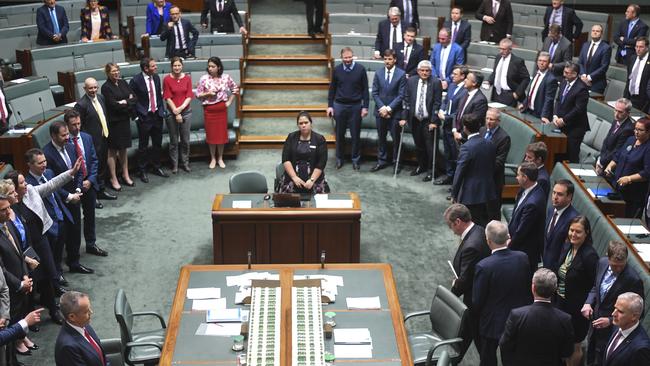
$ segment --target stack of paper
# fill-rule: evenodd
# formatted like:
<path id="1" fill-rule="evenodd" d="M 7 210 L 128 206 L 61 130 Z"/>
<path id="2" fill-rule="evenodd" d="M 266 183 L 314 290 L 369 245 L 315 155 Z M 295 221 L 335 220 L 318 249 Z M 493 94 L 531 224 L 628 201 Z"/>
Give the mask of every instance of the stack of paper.
<path id="1" fill-rule="evenodd" d="M 372 339 L 368 328 L 352 328 L 346 329 L 336 328 L 334 331 L 334 350 L 336 358 L 372 358 Z"/>
<path id="2" fill-rule="evenodd" d="M 344 285 L 342 276 L 322 275 L 295 275 L 293 280 L 316 279 L 320 279 L 321 283 L 322 295 L 330 299 L 331 302 L 335 302 L 336 295 L 338 295 L 338 291 L 337 287 L 340 286 L 342 287 Z"/>
<path id="3" fill-rule="evenodd" d="M 633 245 L 644 262 L 650 264 L 650 243 L 634 243 Z"/>
<path id="4" fill-rule="evenodd" d="M 245 317 L 246 319 L 249 311 L 243 311 L 238 308 L 231 309 L 223 308 L 221 309 L 211 309 L 207 311 L 206 318 L 206 322 L 210 323 L 231 322 L 243 322 Z"/>
<path id="5" fill-rule="evenodd" d="M 220 298 L 218 299 L 197 299 L 193 300 L 192 306 L 192 310 L 197 311 L 205 311 L 217 309 L 226 309 L 226 298 Z"/>
<path id="6" fill-rule="evenodd" d="M 346 298 L 346 302 L 348 310 L 380 310 L 381 308 L 380 300 L 378 296 L 373 297 L 362 297 L 352 298 L 350 297 Z"/>
<path id="7" fill-rule="evenodd" d="M 192 300 L 197 299 L 214 299 L 221 298 L 220 288 L 212 287 L 208 287 L 204 288 L 187 288 L 187 298 Z"/>

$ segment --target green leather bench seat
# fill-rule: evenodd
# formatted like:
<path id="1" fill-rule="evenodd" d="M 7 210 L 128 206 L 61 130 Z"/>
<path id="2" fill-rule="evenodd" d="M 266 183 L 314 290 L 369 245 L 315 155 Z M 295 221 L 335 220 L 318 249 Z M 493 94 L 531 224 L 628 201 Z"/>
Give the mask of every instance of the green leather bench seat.
<path id="1" fill-rule="evenodd" d="M 536 131 L 524 123 L 513 117 L 505 113 L 501 113 L 501 120 L 500 125 L 509 136 L 511 140 L 511 146 L 506 159 L 505 178 L 505 185 L 516 185 L 516 171 L 517 167 L 523 160 L 527 146 L 531 143 L 535 141 L 536 135 Z"/>
<path id="2" fill-rule="evenodd" d="M 42 2 L 36 2 L 34 3 L 5 6 L 0 7 L 0 28 L 11 27 L 15 26 L 36 24 L 36 15 L 37 9 L 44 5 Z M 86 0 L 62 0 L 55 3 L 65 9 L 68 19 L 70 20 L 79 18 L 80 10 L 86 6 Z"/>
<path id="3" fill-rule="evenodd" d="M 27 82 L 16 84 L 11 82 L 5 83 L 5 95 L 13 112 L 9 122 L 11 125 L 26 121 L 35 116 L 42 116 L 42 111 L 39 99 L 41 100 L 45 111 L 55 108 L 55 102 L 47 79 L 40 77 L 29 77 Z"/>
<path id="4" fill-rule="evenodd" d="M 585 134 L 580 151 L 580 162 L 593 163 L 600 152 L 602 148 L 603 142 L 608 133 L 611 126 L 611 122 L 614 118 L 614 109 L 607 105 L 594 99 L 590 98 L 588 105 L 588 115 L 590 130 Z"/>
<path id="5" fill-rule="evenodd" d="M 223 59 L 237 59 L 243 57 L 243 50 L 242 37 L 239 33 L 233 34 L 225 34 L 215 35 L 208 33 L 201 33 L 198 39 L 195 52 L 195 57 L 207 59 L 213 56 L 217 56 Z M 150 39 L 150 57 L 159 60 L 166 59 L 165 53 L 166 51 L 166 41 L 162 41 L 157 37 Z"/>
<path id="6" fill-rule="evenodd" d="M 386 19 L 386 11 L 382 14 L 366 14 L 344 13 L 330 13 L 330 23 L 328 27 L 330 33 L 335 34 L 347 34 L 353 31 L 357 33 L 376 35 L 378 27 L 378 23 L 382 20 Z M 433 36 L 434 38 L 437 34 L 437 27 L 438 21 L 437 17 L 429 17 L 420 15 L 420 34 Z"/>
<path id="7" fill-rule="evenodd" d="M 148 4 L 152 2 L 149 0 L 120 0 L 120 23 L 123 27 L 127 27 L 127 20 L 129 16 L 139 16 L 146 17 L 146 11 Z M 247 0 L 235 0 L 238 10 L 247 11 Z M 195 25 L 199 29 L 199 23 L 198 19 Z M 187 14 L 191 14 L 192 13 L 183 14 L 184 18 Z M 138 34 L 138 38 L 143 32 Z"/>
<path id="8" fill-rule="evenodd" d="M 515 22 L 513 28 L 513 33 L 512 38 L 513 42 L 517 48 L 522 48 L 535 51 L 542 48 L 543 44 L 541 33 L 542 33 L 543 27 L 542 26 L 532 25 L 526 22 Z M 468 20 L 471 25 L 472 34 L 471 39 L 472 42 L 476 42 L 480 41 L 480 33 L 482 22 L 473 18 Z"/>
<path id="9" fill-rule="evenodd" d="M 36 42 L 38 32 L 36 24 L 30 23 L 29 25 L 25 25 L 4 27 L 0 26 L 0 58 L 7 60 L 11 62 L 16 62 L 16 57 L 15 50 L 29 49 L 33 49 L 41 47 Z M 79 20 L 69 21 L 70 30 L 68 34 L 68 39 L 69 43 L 74 43 L 79 41 L 80 35 L 80 29 L 81 25 Z"/>
<path id="10" fill-rule="evenodd" d="M 330 14 L 339 13 L 377 14 L 386 15 L 388 7 L 388 2 L 381 0 L 327 0 L 327 10 Z M 427 2 L 422 2 L 418 3 L 418 13 L 420 17 L 430 17 L 449 16 L 451 2 L 448 0 L 441 0 L 443 1 Z"/>

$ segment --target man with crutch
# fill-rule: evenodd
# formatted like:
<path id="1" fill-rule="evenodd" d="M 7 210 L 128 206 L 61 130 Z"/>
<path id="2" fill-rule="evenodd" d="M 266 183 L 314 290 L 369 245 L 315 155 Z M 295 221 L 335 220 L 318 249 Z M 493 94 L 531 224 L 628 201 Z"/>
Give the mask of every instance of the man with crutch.
<path id="1" fill-rule="evenodd" d="M 426 172 L 427 174 L 422 180 L 426 182 L 431 181 L 433 177 L 433 166 L 434 162 L 437 131 L 441 124 L 436 111 L 440 109 L 442 97 L 442 86 L 440 80 L 431 74 L 432 65 L 427 59 L 419 62 L 417 68 L 418 78 L 408 78 L 403 105 L 402 118 L 398 124 L 403 128 L 408 123 L 411 129 L 417 152 L 418 166 L 410 175 L 415 176 Z"/>

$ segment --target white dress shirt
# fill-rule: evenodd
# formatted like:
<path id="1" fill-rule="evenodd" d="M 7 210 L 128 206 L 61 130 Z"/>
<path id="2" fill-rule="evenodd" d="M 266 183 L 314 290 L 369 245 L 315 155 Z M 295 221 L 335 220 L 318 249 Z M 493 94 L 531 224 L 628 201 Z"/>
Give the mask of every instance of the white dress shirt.
<path id="1" fill-rule="evenodd" d="M 440 56 L 440 73 L 441 77 L 440 78 L 441 80 L 446 79 L 447 75 L 446 74 L 446 68 L 451 47 L 451 42 L 450 44 L 445 47 L 445 46 L 441 45 Z"/>
<path id="2" fill-rule="evenodd" d="M 542 72 L 538 70 L 536 75 L 531 84 L 531 88 L 535 88 L 532 90 L 530 90 L 529 103 L 529 108 L 534 111 L 534 102 L 536 99 L 537 94 L 539 90 L 540 86 L 543 82 L 545 76 L 548 71 L 548 69 L 544 72 Z"/>
<path id="3" fill-rule="evenodd" d="M 646 54 L 640 59 L 637 57 L 632 69 L 633 70 L 638 67 L 637 76 L 634 85 L 631 85 L 632 89 L 633 90 L 629 92 L 633 95 L 639 95 L 640 85 L 644 69 L 646 65 L 650 52 L 646 52 Z M 633 76 L 630 74 L 630 78 Z"/>
<path id="4" fill-rule="evenodd" d="M 504 58 L 502 57 L 500 61 L 498 62 L 497 67 L 495 71 L 495 87 L 498 94 L 500 94 L 499 90 L 504 91 L 509 91 L 511 90 L 508 85 L 507 80 L 507 75 L 511 58 L 510 54 Z"/>

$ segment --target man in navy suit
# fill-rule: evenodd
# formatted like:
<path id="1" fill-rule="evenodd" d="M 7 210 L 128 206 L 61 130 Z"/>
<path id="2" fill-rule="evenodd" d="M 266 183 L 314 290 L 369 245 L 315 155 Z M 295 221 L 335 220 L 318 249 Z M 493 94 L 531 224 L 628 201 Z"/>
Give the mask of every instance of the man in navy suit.
<path id="1" fill-rule="evenodd" d="M 239 32 L 245 36 L 248 32 L 244 24 L 236 6 L 236 1 L 222 0 L 204 0 L 204 6 L 201 12 L 201 24 L 204 29 L 208 29 L 208 12 L 210 15 L 210 32 L 218 31 L 219 32 L 234 33 L 235 31 L 233 20 L 233 17 L 239 27 Z"/>
<path id="2" fill-rule="evenodd" d="M 546 144 L 542 141 L 532 143 L 527 146 L 524 157 L 524 161 L 534 163 L 538 170 L 537 183 L 542 189 L 545 196 L 548 197 L 551 190 L 550 179 L 549 175 L 545 167 L 545 162 L 548 155 L 548 150 Z"/>
<path id="3" fill-rule="evenodd" d="M 390 7 L 388 10 L 388 19 L 381 20 L 378 25 L 378 29 L 375 42 L 374 53 L 374 59 L 382 59 L 385 49 L 394 49 L 398 43 L 403 42 L 403 33 L 406 27 L 401 21 L 401 13 L 399 8 L 395 7 Z"/>
<path id="4" fill-rule="evenodd" d="M 420 26 L 419 15 L 418 9 L 417 0 L 391 0 L 389 6 L 390 7 L 397 7 L 402 15 L 401 18 L 402 24 L 413 27 L 419 30 Z"/>
<path id="5" fill-rule="evenodd" d="M 417 75 L 417 67 L 420 61 L 425 60 L 425 53 L 423 47 L 416 42 L 415 38 L 417 33 L 416 29 L 412 27 L 408 27 L 403 36 L 403 42 L 397 44 L 394 49 L 397 57 L 397 66 L 406 72 L 406 78 Z"/>
<path id="6" fill-rule="evenodd" d="M 544 247 L 542 259 L 544 267 L 552 270 L 556 272 L 559 266 L 558 262 L 562 247 L 566 241 L 570 221 L 580 213 L 572 206 L 572 200 L 575 188 L 572 182 L 566 179 L 561 179 L 556 181 L 553 187 L 551 200 L 552 206 L 547 212 L 546 219 L 544 242 Z"/>
<path id="7" fill-rule="evenodd" d="M 393 141 L 393 147 L 392 162 L 396 163 L 400 135 L 398 131 L 399 126 L 397 121 L 401 118 L 402 102 L 404 96 L 406 83 L 405 72 L 395 66 L 397 60 L 393 49 L 387 49 L 384 53 L 384 60 L 385 68 L 376 71 L 373 82 L 372 91 L 372 96 L 376 106 L 375 110 L 376 124 L 378 135 L 377 164 L 370 171 L 375 172 L 389 166 L 386 138 L 389 131 Z"/>
<path id="8" fill-rule="evenodd" d="M 463 335 L 463 344 L 461 347 L 462 354 L 466 351 L 473 340 L 478 347 L 479 342 L 478 333 L 478 314 L 474 311 L 472 297 L 475 268 L 478 262 L 490 255 L 490 250 L 486 241 L 484 228 L 473 223 L 470 211 L 467 207 L 461 204 L 453 204 L 444 211 L 444 217 L 447 224 L 454 234 L 460 237 L 460 243 L 453 260 L 453 267 L 455 272 L 458 277 L 453 280 L 451 291 L 457 296 L 463 296 L 463 303 L 468 307 L 468 314 L 465 328 L 461 331 Z"/>
<path id="9" fill-rule="evenodd" d="M 631 62 L 636 54 L 634 49 L 635 47 L 635 42 L 638 37 L 644 37 L 648 35 L 649 27 L 639 18 L 640 12 L 640 6 L 636 4 L 629 4 L 625 13 L 625 19 L 620 22 L 615 34 L 613 36 L 614 41 L 618 47 L 616 55 L 616 62 L 626 65 Z"/>
<path id="10" fill-rule="evenodd" d="M 631 59 L 627 65 L 628 77 L 623 96 L 631 100 L 634 107 L 642 111 L 647 112 L 650 108 L 648 87 L 650 78 L 650 69 L 649 46 L 650 42 L 647 37 L 641 37 L 637 38 L 635 46 L 636 56 Z"/>
<path id="11" fill-rule="evenodd" d="M 644 309 L 644 300 L 638 294 L 631 292 L 627 292 L 618 296 L 614 308 L 612 315 L 612 320 L 614 325 L 611 336 L 606 345 L 601 365 L 606 366 L 644 366 L 650 364 L 650 339 L 647 333 L 639 321 Z"/>
<path id="12" fill-rule="evenodd" d="M 443 28 L 449 29 L 451 33 L 451 41 L 458 44 L 463 49 L 464 59 L 467 60 L 467 50 L 471 41 L 471 24 L 466 20 L 462 19 L 463 13 L 463 9 L 459 6 L 451 7 L 450 20 L 446 20 L 443 24 Z"/>
<path id="13" fill-rule="evenodd" d="M 500 111 L 495 108 L 489 108 L 485 120 L 485 126 L 480 129 L 479 134 L 487 141 L 491 142 L 496 148 L 496 155 L 494 175 L 495 194 L 495 198 L 488 202 L 488 216 L 489 220 L 501 220 L 502 190 L 505 182 L 505 163 L 510 149 L 511 143 L 510 137 L 504 129 L 500 127 Z"/>
<path id="14" fill-rule="evenodd" d="M 477 114 L 466 114 L 462 120 L 464 132 L 467 136 L 467 141 L 461 145 L 452 186 L 451 196 L 454 203 L 464 204 L 470 210 L 474 222 L 484 227 L 488 221 L 488 201 L 495 199 L 494 176 L 496 153 L 496 149 L 494 145 L 484 139 L 479 133 L 480 128 L 483 121 Z"/>
<path id="15" fill-rule="evenodd" d="M 581 310 L 582 315 L 586 318 L 592 320 L 592 331 L 588 343 L 587 364 L 598 362 L 602 359 L 605 346 L 612 329 L 611 316 L 614 309 L 615 302 L 619 295 L 626 292 L 633 292 L 643 297 L 644 293 L 643 283 L 636 271 L 627 265 L 628 251 L 626 244 L 618 241 L 610 241 L 607 252 L 607 256 L 600 259 L 597 266 L 594 284 Z"/>
<path id="16" fill-rule="evenodd" d="M 181 9 L 177 6 L 172 6 L 170 9 L 170 21 L 160 34 L 160 38 L 162 41 L 166 41 L 166 57 L 170 59 L 175 56 L 182 57 L 194 57 L 195 53 L 195 47 L 198 40 L 199 34 L 198 30 L 194 27 L 190 21 L 181 17 Z"/>
<path id="17" fill-rule="evenodd" d="M 551 300 L 557 290 L 557 278 L 554 272 L 548 269 L 543 268 L 537 270 L 533 276 L 532 287 L 532 292 L 534 299 L 534 303 L 520 308 L 513 309 L 507 319 L 504 331 L 499 344 L 503 363 L 506 366 L 526 365 L 531 366 L 564 366 L 563 358 L 569 357 L 573 351 L 573 342 L 574 334 L 570 316 L 552 305 Z"/>
<path id="18" fill-rule="evenodd" d="M 560 85 L 554 111 L 553 119 L 551 122 L 567 136 L 567 158 L 572 163 L 579 163 L 579 157 L 580 147 L 584 137 L 585 133 L 590 130 L 587 115 L 587 108 L 589 97 L 589 92 L 587 86 L 582 81 L 578 79 L 579 66 L 570 62 L 564 69 L 564 80 Z"/>
<path id="19" fill-rule="evenodd" d="M 441 105 L 438 116 L 443 123 L 442 134 L 445 157 L 445 168 L 446 174 L 434 181 L 434 185 L 448 185 L 452 183 L 455 170 L 458 151 L 458 146 L 454 138 L 452 130 L 454 127 L 455 118 L 460 101 L 464 100 L 467 91 L 465 88 L 465 80 L 470 70 L 465 65 L 456 65 L 452 72 L 452 81 L 449 85 L 446 97 Z"/>
<path id="20" fill-rule="evenodd" d="M 533 270 L 537 268 L 544 242 L 545 214 L 545 210 L 547 197 L 544 193 L 542 188 L 537 183 L 538 170 L 534 163 L 524 162 L 518 167 L 516 178 L 519 184 L 520 189 L 516 197 L 515 205 L 513 210 L 512 217 L 508 226 L 511 238 L 510 249 L 523 252 L 528 256 L 529 267 Z"/>
<path id="21" fill-rule="evenodd" d="M 480 340 L 478 349 L 480 356 L 480 366 L 497 366 L 496 350 L 505 327 L 506 320 L 511 310 L 525 305 L 530 302 L 530 281 L 531 275 L 528 260 L 525 254 L 508 249 L 509 236 L 507 227 L 504 223 L 497 221 L 492 221 L 486 226 L 485 233 L 488 245 L 491 251 L 491 255 L 478 262 L 475 269 L 473 291 L 473 308 L 479 316 L 479 330 Z"/>
<path id="22" fill-rule="evenodd" d="M 475 18 L 482 21 L 482 25 L 480 35 L 480 40 L 497 43 L 504 38 L 510 38 L 512 34 L 513 24 L 513 14 L 510 0 L 482 0 L 475 14 Z"/>
<path id="23" fill-rule="evenodd" d="M 632 109 L 632 105 L 631 101 L 625 98 L 619 98 L 614 105 L 614 120 L 611 124 L 609 131 L 603 142 L 596 164 L 596 172 L 600 175 L 604 175 L 604 170 L 615 156 L 615 155 L 629 137 L 633 135 L 634 131 L 634 123 L 630 116 Z"/>
<path id="24" fill-rule="evenodd" d="M 452 43 L 449 30 L 443 27 L 438 34 L 438 42 L 433 46 L 430 59 L 432 66 L 432 71 L 433 75 L 440 79 L 444 90 L 447 90 L 448 85 L 451 81 L 451 75 L 455 65 L 463 65 L 465 62 L 462 48 L 457 43 Z"/>
<path id="25" fill-rule="evenodd" d="M 56 5 L 56 0 L 44 0 L 44 5 L 37 9 L 36 20 L 38 31 L 36 43 L 40 45 L 54 45 L 67 43 L 67 34 L 69 30 L 69 25 L 67 16 L 64 8 L 60 6 Z"/>
<path id="26" fill-rule="evenodd" d="M 544 16 L 544 25 L 545 27 L 542 33 L 542 39 L 545 40 L 549 33 L 549 27 L 554 24 L 560 25 L 563 34 L 572 44 L 581 34 L 583 23 L 573 9 L 564 6 L 564 0 L 552 0 L 552 5 L 547 7 Z"/>
<path id="27" fill-rule="evenodd" d="M 499 42 L 499 56 L 495 58 L 493 70 L 490 76 L 489 83 L 493 86 L 491 100 L 497 102 L 513 107 L 525 97 L 525 91 L 530 81 L 530 76 L 526 67 L 523 59 L 512 54 L 512 40 L 505 38 Z"/>
<path id="28" fill-rule="evenodd" d="M 537 57 L 536 66 L 537 64 L 537 70 L 530 84 L 530 88 L 524 100 L 517 106 L 520 112 L 531 114 L 539 118 L 544 118 L 548 120 L 552 119 L 554 101 L 558 86 L 558 82 L 553 73 L 549 70 L 550 58 L 550 54 L 545 51 L 540 51 Z"/>
<path id="29" fill-rule="evenodd" d="M 165 110 L 164 103 L 162 99 L 162 93 L 160 77 L 157 73 L 157 65 L 155 60 L 145 57 L 140 62 L 141 73 L 136 74 L 131 80 L 129 84 L 137 98 L 136 109 L 136 113 L 138 117 L 137 123 L 139 139 L 138 144 L 138 175 L 143 183 L 148 183 L 149 179 L 146 173 L 147 165 L 152 165 L 152 170 L 153 174 L 166 178 L 170 176 L 161 168 L 160 160 L 162 153 L 162 139 L 163 119 L 165 115 Z M 152 144 L 150 155 L 147 158 L 147 151 L 150 137 Z M 151 94 L 154 98 L 150 99 Z"/>
<path id="30" fill-rule="evenodd" d="M 434 142 L 434 131 L 439 131 L 440 123 L 437 113 L 440 108 L 442 96 L 442 87 L 440 81 L 431 75 L 431 66 L 430 62 L 426 60 L 421 60 L 418 66 L 418 76 L 408 80 L 405 89 L 402 118 L 399 123 L 402 127 L 408 123 L 411 129 L 416 148 L 418 159 L 418 167 L 411 172 L 411 176 L 415 176 L 427 171 L 427 175 L 422 180 L 426 182 L 431 181 L 434 173 L 432 170 Z"/>
<path id="31" fill-rule="evenodd" d="M 452 131 L 455 141 L 459 144 L 463 142 L 466 137 L 463 135 L 461 122 L 464 115 L 471 114 L 475 115 L 480 120 L 480 124 L 483 125 L 488 108 L 488 103 L 487 99 L 480 89 L 480 87 L 483 81 L 483 75 L 478 72 L 473 71 L 468 73 L 464 83 L 467 93 L 458 104 L 454 127 Z"/>
<path id="32" fill-rule="evenodd" d="M 591 42 L 584 43 L 581 50 L 578 63 L 580 67 L 580 77 L 582 81 L 590 87 L 590 91 L 597 93 L 603 93 L 607 85 L 606 74 L 610 63 L 611 55 L 611 48 L 607 42 L 602 39 L 603 27 L 598 24 L 592 26 L 591 33 Z"/>
<path id="33" fill-rule="evenodd" d="M 91 316 L 93 313 L 88 295 L 75 291 L 69 291 L 61 297 L 60 304 L 61 310 L 66 321 L 59 332 L 55 346 L 55 361 L 57 366 L 108 366 L 111 364 L 107 360 L 99 338 L 93 329 L 90 325 Z"/>
<path id="34" fill-rule="evenodd" d="M 86 253 L 101 256 L 108 256 L 107 252 L 96 245 L 95 218 L 95 203 L 98 186 L 98 179 L 97 175 L 98 167 L 98 162 L 93 143 L 92 137 L 88 134 L 80 130 L 81 122 L 80 116 L 76 110 L 72 109 L 65 112 L 64 119 L 68 127 L 69 135 L 69 140 L 68 144 L 75 152 L 77 157 L 81 156 L 83 160 L 79 178 L 76 181 L 76 188 L 79 188 L 83 194 L 81 198 L 81 207 L 83 210 L 83 231 L 86 244 Z M 78 222 L 81 222 L 81 217 L 78 217 Z"/>

